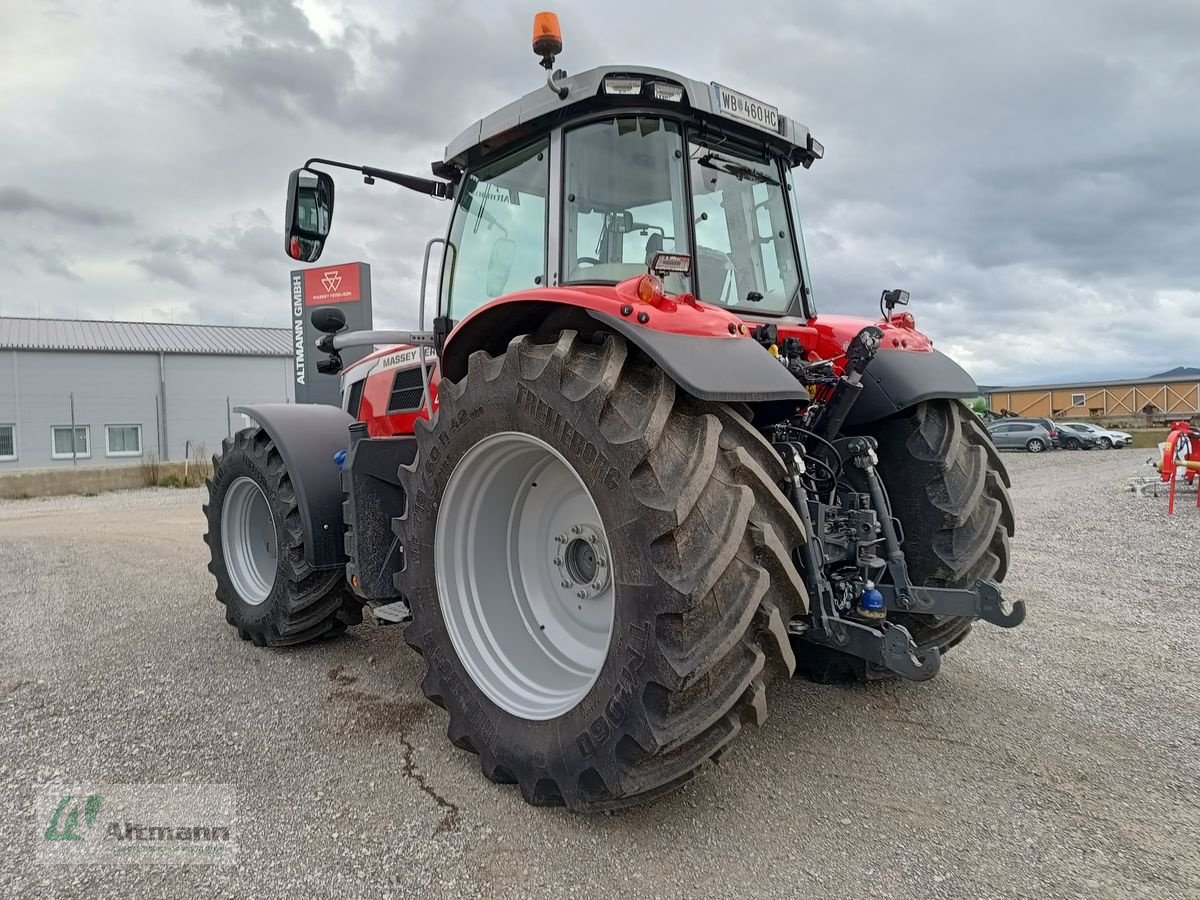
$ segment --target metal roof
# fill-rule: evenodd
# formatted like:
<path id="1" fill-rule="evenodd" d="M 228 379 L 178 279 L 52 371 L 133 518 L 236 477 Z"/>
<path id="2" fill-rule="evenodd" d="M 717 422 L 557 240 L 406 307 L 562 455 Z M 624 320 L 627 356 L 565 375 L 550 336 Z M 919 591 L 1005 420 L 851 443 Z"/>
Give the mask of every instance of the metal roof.
<path id="1" fill-rule="evenodd" d="M 1188 383 L 1193 384 L 1200 382 L 1200 377 L 1193 375 L 1184 375 L 1180 376 L 1152 377 L 1081 382 L 1066 382 L 1047 384 L 1037 384 L 1002 386 L 980 385 L 980 393 L 1008 393 L 1034 391 L 1064 391 L 1078 388 L 1083 389 L 1109 387 L 1125 387 L 1160 384 Z"/>
<path id="2" fill-rule="evenodd" d="M 285 357 L 293 354 L 291 329 L 276 328 L 181 324 L 142 322 L 0 317 L 0 350 L 33 350 L 127 352 Z"/>
<path id="3" fill-rule="evenodd" d="M 674 83 L 684 87 L 686 105 L 663 101 L 653 104 L 666 110 L 684 110 L 712 117 L 734 132 L 741 130 L 774 140 L 802 154 L 809 151 L 809 131 L 805 126 L 785 116 L 780 116 L 779 129 L 765 129 L 740 120 L 722 116 L 716 104 L 712 86 L 666 70 L 641 66 L 609 66 L 594 68 L 560 80 L 556 84 L 569 90 L 565 100 L 542 83 L 540 87 L 469 126 L 447 146 L 444 158 L 447 163 L 462 166 L 468 162 L 468 153 L 482 145 L 494 150 L 488 143 L 502 144 L 507 142 L 505 136 L 521 133 L 520 128 L 544 117 L 561 114 L 562 110 L 601 99 L 615 109 L 624 103 L 646 105 L 649 98 L 600 95 L 602 83 L 607 75 L 628 75 Z"/>

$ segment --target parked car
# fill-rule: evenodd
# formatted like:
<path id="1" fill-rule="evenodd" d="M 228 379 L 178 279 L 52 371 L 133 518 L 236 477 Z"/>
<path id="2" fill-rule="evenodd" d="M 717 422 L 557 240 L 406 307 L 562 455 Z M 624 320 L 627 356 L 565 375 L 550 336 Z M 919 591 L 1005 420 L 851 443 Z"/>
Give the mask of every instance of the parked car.
<path id="1" fill-rule="evenodd" d="M 998 421 L 1013 423 L 1031 423 L 1039 425 L 1046 430 L 1050 437 L 1052 447 L 1057 448 L 1061 447 L 1062 434 L 1057 424 L 1049 418 L 1045 417 L 1032 417 L 1008 416 Z"/>
<path id="2" fill-rule="evenodd" d="M 1102 448 L 1107 449 L 1124 447 L 1132 442 L 1132 436 L 1127 433 L 1099 427 L 1090 423 L 1066 422 L 1060 424 L 1062 429 L 1085 434 L 1094 437 Z"/>
<path id="3" fill-rule="evenodd" d="M 1087 450 L 1100 448 L 1099 436 L 1083 431 L 1067 428 L 1060 423 L 1058 434 L 1060 447 L 1067 450 Z"/>
<path id="4" fill-rule="evenodd" d="M 1054 439 L 1049 430 L 1038 422 L 1030 420 L 1016 420 L 1010 419 L 999 419 L 986 427 L 997 449 L 1022 449 L 1032 453 L 1040 453 L 1054 447 Z"/>

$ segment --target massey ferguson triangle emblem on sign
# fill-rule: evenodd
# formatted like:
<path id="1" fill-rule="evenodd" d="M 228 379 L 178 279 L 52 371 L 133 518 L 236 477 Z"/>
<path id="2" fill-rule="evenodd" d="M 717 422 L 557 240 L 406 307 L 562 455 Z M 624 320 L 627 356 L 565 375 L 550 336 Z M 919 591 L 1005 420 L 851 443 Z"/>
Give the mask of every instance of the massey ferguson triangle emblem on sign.
<path id="1" fill-rule="evenodd" d="M 303 272 L 305 283 L 305 305 L 310 306 L 359 302 L 362 298 L 360 264 L 346 264 L 326 268 L 308 269 Z"/>

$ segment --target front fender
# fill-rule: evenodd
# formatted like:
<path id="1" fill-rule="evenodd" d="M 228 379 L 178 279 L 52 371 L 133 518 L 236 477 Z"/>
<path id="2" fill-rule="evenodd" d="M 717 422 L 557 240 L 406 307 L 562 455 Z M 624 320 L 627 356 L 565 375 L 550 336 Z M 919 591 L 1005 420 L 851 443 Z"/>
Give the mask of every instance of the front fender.
<path id="1" fill-rule="evenodd" d="M 971 376 L 949 357 L 939 351 L 919 352 L 900 350 L 882 350 L 868 365 L 863 377 L 863 391 L 851 410 L 845 425 L 854 426 L 886 418 L 906 408 L 927 400 L 943 398 L 971 398 L 979 395 L 979 389 Z"/>
<path id="2" fill-rule="evenodd" d="M 339 469 L 333 458 L 338 451 L 347 449 L 349 442 L 349 427 L 355 420 L 341 409 L 323 404 L 264 404 L 236 407 L 235 411 L 251 417 L 262 427 L 280 452 L 294 491 L 303 529 L 306 561 L 316 569 L 336 568 L 346 563 L 342 512 L 343 494 Z"/>

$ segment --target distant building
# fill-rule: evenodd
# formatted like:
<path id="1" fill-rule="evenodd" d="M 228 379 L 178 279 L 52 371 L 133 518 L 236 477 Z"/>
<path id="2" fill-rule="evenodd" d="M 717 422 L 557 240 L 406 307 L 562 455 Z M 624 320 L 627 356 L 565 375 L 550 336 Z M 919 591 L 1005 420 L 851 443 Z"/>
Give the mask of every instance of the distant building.
<path id="1" fill-rule="evenodd" d="M 138 464 L 149 458 L 179 460 L 201 448 L 209 454 L 220 448 L 222 438 L 247 424 L 231 407 L 253 402 L 293 402 L 293 353 L 290 329 L 0 317 L 0 473 L 17 469 Z"/>
<path id="2" fill-rule="evenodd" d="M 989 403 L 989 407 L 994 413 L 1011 412 L 1021 416 L 1137 418 L 1159 421 L 1182 418 L 1186 419 L 1200 415 L 1200 375 L 1166 373 L 1159 376 L 1141 379 L 992 387 L 981 388 Z"/>

